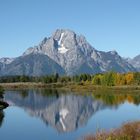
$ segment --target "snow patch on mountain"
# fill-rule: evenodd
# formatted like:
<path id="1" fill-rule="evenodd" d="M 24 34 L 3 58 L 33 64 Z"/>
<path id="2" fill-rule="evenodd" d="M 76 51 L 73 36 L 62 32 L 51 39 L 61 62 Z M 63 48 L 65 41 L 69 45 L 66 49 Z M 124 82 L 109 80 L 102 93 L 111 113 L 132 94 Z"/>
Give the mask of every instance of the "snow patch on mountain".
<path id="1" fill-rule="evenodd" d="M 58 48 L 59 53 L 63 53 L 62 54 L 67 52 L 68 50 L 62 43 L 61 47 Z"/>
<path id="2" fill-rule="evenodd" d="M 64 34 L 65 33 L 61 33 L 60 40 L 59 38 L 58 45 L 61 47 L 58 48 L 58 52 L 63 54 L 67 52 L 68 50 L 64 45 L 62 42 L 62 41 Z"/>
<path id="3" fill-rule="evenodd" d="M 63 40 L 64 33 L 62 33 L 58 42 L 58 46 L 59 44 L 61 47 L 62 38 Z"/>

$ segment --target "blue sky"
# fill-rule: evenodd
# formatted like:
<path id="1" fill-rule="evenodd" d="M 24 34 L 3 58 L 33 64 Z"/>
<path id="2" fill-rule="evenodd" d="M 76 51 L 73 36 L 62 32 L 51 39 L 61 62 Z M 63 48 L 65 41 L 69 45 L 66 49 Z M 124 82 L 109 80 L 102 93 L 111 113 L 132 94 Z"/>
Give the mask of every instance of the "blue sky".
<path id="1" fill-rule="evenodd" d="M 64 28 L 73 30 L 79 34 L 83 34 L 94 48 L 98 50 L 106 51 L 115 50 L 122 56 L 127 57 L 133 57 L 140 54 L 140 0 L 0 0 L 0 57 L 15 57 L 21 55 L 27 48 L 38 44 L 45 36 L 48 37 L 58 28 Z"/>

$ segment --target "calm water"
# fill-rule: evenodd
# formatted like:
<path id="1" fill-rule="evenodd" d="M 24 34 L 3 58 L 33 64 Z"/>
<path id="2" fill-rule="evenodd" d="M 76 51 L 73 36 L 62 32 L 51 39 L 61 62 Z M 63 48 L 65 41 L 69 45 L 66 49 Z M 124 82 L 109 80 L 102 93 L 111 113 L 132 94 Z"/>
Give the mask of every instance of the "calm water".
<path id="1" fill-rule="evenodd" d="M 108 94 L 102 93 L 104 94 L 91 94 L 83 96 L 68 92 L 69 93 L 62 93 L 57 91 L 47 90 L 21 90 L 19 91 L 6 91 L 6 94 L 4 96 L 5 100 L 10 104 L 10 107 L 0 112 L 0 139 L 3 140 L 64 140 L 73 140 L 78 139 L 87 134 L 94 133 L 99 129 L 103 129 L 107 130 L 113 128 L 119 127 L 122 124 L 129 121 L 140 120 L 140 96 L 137 94 L 133 96 L 130 94 L 118 94 L 115 96 Z"/>

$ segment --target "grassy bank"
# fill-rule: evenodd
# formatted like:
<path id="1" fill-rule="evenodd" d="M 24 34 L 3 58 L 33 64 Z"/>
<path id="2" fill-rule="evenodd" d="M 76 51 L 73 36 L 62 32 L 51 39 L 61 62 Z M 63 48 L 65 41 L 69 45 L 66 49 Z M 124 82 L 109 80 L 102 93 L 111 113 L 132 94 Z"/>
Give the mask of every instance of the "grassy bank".
<path id="1" fill-rule="evenodd" d="M 64 85 L 63 84 L 55 83 L 48 84 L 42 83 L 26 82 L 19 82 L 15 83 L 0 83 L 0 86 L 4 88 L 5 89 L 25 89 L 40 88 L 60 88 Z"/>
<path id="2" fill-rule="evenodd" d="M 118 86 L 105 86 L 93 85 L 92 83 L 88 82 L 90 83 L 83 82 L 79 83 L 70 83 L 63 86 L 60 88 L 70 89 L 72 91 L 91 91 L 100 89 L 104 89 L 119 90 L 140 90 L 140 86 L 136 85 L 126 85 L 122 86 L 124 85 Z"/>
<path id="3" fill-rule="evenodd" d="M 127 86 L 129 85 L 121 86 L 99 86 L 93 85 L 93 84 L 89 82 L 89 83 L 84 82 L 78 83 L 71 82 L 67 83 L 53 83 L 47 84 L 43 83 L 39 82 L 41 83 L 27 82 L 18 82 L 16 83 L 0 83 L 0 87 L 1 86 L 5 89 L 24 89 L 41 88 L 53 88 L 65 90 L 75 91 L 76 92 L 81 91 L 85 92 L 83 91 L 90 91 L 90 92 L 95 90 L 102 89 L 120 90 L 136 90 L 136 91 L 140 90 L 140 86 L 134 85 Z"/>
<path id="4" fill-rule="evenodd" d="M 140 122 L 132 122 L 134 123 L 130 123 L 124 124 L 121 128 L 113 130 L 112 130 L 109 132 L 98 132 L 94 135 L 91 135 L 84 137 L 84 140 L 140 140 Z"/>

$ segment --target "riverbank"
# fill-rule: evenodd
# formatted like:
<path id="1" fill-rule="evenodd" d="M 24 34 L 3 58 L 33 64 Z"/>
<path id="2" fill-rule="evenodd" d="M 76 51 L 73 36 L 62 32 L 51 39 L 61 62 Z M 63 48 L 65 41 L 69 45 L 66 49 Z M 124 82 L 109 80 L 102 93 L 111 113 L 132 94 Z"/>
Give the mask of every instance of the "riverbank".
<path id="1" fill-rule="evenodd" d="M 73 82 L 67 83 L 55 83 L 47 84 L 43 83 L 39 82 L 41 83 L 27 82 L 20 82 L 16 83 L 0 83 L 0 87 L 1 86 L 5 89 L 28 89 L 43 88 L 47 88 L 51 89 L 52 88 L 65 90 L 76 91 L 74 92 L 81 91 L 92 91 L 100 89 L 104 89 L 119 90 L 133 90 L 138 91 L 140 90 L 140 86 L 135 85 L 131 85 L 127 86 L 129 85 L 119 86 L 97 86 L 90 83 L 71 83 Z"/>
<path id="2" fill-rule="evenodd" d="M 9 104 L 5 102 L 0 100 L 0 110 L 1 110 L 9 106 Z"/>
<path id="3" fill-rule="evenodd" d="M 94 135 L 85 136 L 84 139 L 85 140 L 139 140 L 140 138 L 140 122 L 131 122 L 133 123 L 129 123 L 125 124 L 120 128 L 113 130 L 109 131 L 111 132 L 106 132 L 102 131 L 98 132 Z"/>
<path id="4" fill-rule="evenodd" d="M 4 88 L 5 89 L 25 89 L 40 88 L 50 88 L 54 86 L 53 84 L 49 84 L 39 83 L 25 82 L 18 82 L 16 83 L 0 83 L 0 86 Z"/>

